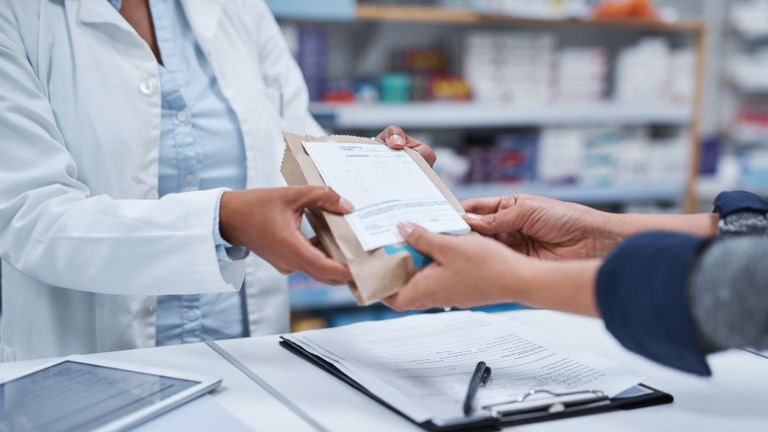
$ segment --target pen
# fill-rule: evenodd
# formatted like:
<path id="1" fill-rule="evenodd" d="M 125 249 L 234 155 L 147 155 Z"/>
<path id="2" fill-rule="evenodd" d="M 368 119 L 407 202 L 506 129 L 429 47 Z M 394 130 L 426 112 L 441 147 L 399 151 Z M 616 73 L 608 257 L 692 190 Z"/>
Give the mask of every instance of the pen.
<path id="1" fill-rule="evenodd" d="M 471 414 L 473 410 L 473 403 L 480 386 L 486 384 L 491 374 L 491 368 L 487 366 L 483 360 L 477 363 L 469 385 L 464 403 L 463 410 L 466 417 Z"/>

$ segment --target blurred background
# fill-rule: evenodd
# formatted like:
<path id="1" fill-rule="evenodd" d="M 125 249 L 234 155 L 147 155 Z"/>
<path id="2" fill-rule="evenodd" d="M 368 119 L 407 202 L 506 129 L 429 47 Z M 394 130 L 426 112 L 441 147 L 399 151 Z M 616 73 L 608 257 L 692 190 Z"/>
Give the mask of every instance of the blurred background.
<path id="1" fill-rule="evenodd" d="M 313 115 L 331 133 L 371 136 L 393 123 L 433 146 L 438 154 L 437 171 L 460 199 L 516 193 L 539 194 L 618 212 L 677 212 L 710 211 L 713 198 L 721 190 L 742 189 L 768 194 L 768 67 L 768 0 L 436 0 L 432 1 L 268 0 L 306 79 L 311 94 Z M 293 275 L 290 282 L 295 330 L 396 316 L 381 306 L 357 308 L 345 287 L 327 287 L 302 275 Z"/>

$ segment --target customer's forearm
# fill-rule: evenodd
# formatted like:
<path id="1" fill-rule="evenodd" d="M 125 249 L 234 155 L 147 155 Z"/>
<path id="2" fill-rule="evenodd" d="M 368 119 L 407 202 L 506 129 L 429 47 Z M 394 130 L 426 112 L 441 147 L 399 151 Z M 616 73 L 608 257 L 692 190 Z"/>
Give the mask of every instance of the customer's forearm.
<path id="1" fill-rule="evenodd" d="M 614 234 L 622 238 L 626 238 L 639 233 L 651 231 L 665 231 L 681 233 L 703 237 L 708 237 L 715 236 L 717 232 L 717 226 L 719 218 L 717 214 L 666 215 L 624 214 L 613 214 L 608 218 L 609 230 Z"/>
<path id="2" fill-rule="evenodd" d="M 555 310 L 589 316 L 599 316 L 595 296 L 595 283 L 597 273 L 602 261 L 595 259 L 576 261 L 534 261 L 524 270 L 524 280 L 514 284 L 515 290 L 510 299 L 528 306 Z"/>

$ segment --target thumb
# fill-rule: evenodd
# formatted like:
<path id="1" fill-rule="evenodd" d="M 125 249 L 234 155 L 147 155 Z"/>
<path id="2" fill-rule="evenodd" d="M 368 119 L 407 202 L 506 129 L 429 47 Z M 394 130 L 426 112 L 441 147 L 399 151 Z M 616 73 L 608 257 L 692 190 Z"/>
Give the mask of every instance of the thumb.
<path id="1" fill-rule="evenodd" d="M 473 230 L 484 235 L 493 235 L 522 230 L 529 215 L 523 207 L 513 207 L 489 214 L 481 215 L 470 213 L 463 214 L 463 217 Z"/>
<path id="2" fill-rule="evenodd" d="M 354 211 L 354 206 L 348 201 L 340 196 L 330 186 L 306 186 L 300 192 L 299 204 L 304 208 L 311 207 L 316 207 L 337 214 L 346 214 Z"/>
<path id="3" fill-rule="evenodd" d="M 449 247 L 449 237 L 433 233 L 418 225 L 406 222 L 398 224 L 398 230 L 405 241 L 412 246 L 418 251 L 434 258 L 441 256 L 444 251 Z"/>
<path id="4" fill-rule="evenodd" d="M 377 136 L 379 140 L 383 141 L 390 147 L 397 150 L 402 149 L 406 146 L 407 142 L 406 136 L 405 132 L 399 127 L 393 125 L 388 127 Z"/>

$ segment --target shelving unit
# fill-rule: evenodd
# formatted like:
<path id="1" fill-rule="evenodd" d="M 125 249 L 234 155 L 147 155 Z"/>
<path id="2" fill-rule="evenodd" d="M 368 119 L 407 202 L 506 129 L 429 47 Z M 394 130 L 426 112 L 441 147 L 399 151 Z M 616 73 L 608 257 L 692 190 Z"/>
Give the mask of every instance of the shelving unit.
<path id="1" fill-rule="evenodd" d="M 424 128 L 477 128 L 578 125 L 597 126 L 619 124 L 628 125 L 685 125 L 691 122 L 693 113 L 689 107 L 673 105 L 635 105 L 611 103 L 572 105 L 524 105 L 516 106 L 470 102 L 422 102 L 405 104 L 331 104 L 319 103 L 311 105 L 311 111 L 322 124 L 344 129 L 365 129 L 382 128 L 392 124 L 407 128 L 413 127 Z"/>
<path id="2" fill-rule="evenodd" d="M 629 104 L 610 101 L 588 104 L 513 105 L 484 102 L 413 102 L 401 104 L 363 103 L 341 104 L 313 103 L 310 110 L 324 127 L 339 133 L 375 133 L 392 123 L 409 130 L 453 131 L 458 130 L 476 131 L 557 126 L 573 126 L 596 127 L 614 125 L 686 128 L 690 137 L 688 165 L 684 183 L 599 186 L 556 186 L 534 183 L 513 184 L 489 183 L 452 186 L 452 190 L 459 199 L 519 193 L 534 194 L 596 206 L 616 205 L 677 204 L 690 211 L 697 207 L 696 187 L 698 181 L 700 126 L 706 27 L 703 22 L 686 20 L 673 22 L 615 20 L 599 21 L 568 19 L 535 19 L 496 15 L 486 15 L 474 11 L 418 5 L 386 5 L 361 3 L 331 19 L 313 20 L 302 14 L 283 13 L 277 17 L 283 21 L 316 27 L 335 25 L 335 32 L 388 28 L 404 32 L 411 26 L 464 30 L 473 29 L 569 32 L 569 36 L 581 32 L 604 31 L 620 40 L 627 40 L 644 35 L 657 35 L 677 41 L 682 40 L 694 49 L 696 77 L 693 102 L 687 107 L 670 103 L 646 104 Z M 303 284 L 301 294 L 292 299 L 293 309 L 301 311 L 321 311 L 326 314 L 335 309 L 348 311 L 355 306 L 350 295 L 332 288 L 317 286 L 331 294 L 311 293 Z"/>
<path id="3" fill-rule="evenodd" d="M 560 29 L 564 28 L 677 35 L 688 35 L 692 37 L 696 53 L 696 89 L 693 106 L 659 105 L 629 105 L 610 102 L 586 106 L 562 105 L 524 106 L 496 105 L 472 102 L 466 103 L 412 103 L 399 105 L 376 104 L 372 105 L 356 104 L 340 105 L 317 103 L 312 105 L 312 111 L 324 126 L 337 130 L 362 130 L 375 129 L 397 124 L 405 128 L 470 129 L 509 127 L 575 126 L 584 125 L 596 126 L 621 124 L 626 126 L 643 125 L 664 125 L 689 126 L 690 136 L 689 167 L 681 203 L 684 209 L 691 211 L 697 208 L 696 181 L 698 177 L 701 106 L 706 27 L 703 22 L 682 20 L 673 22 L 626 20 L 535 19 L 498 15 L 485 15 L 474 11 L 417 5 L 386 5 L 360 3 L 349 16 L 339 16 L 337 21 L 351 21 L 377 23 L 397 23 L 429 25 L 454 25 L 479 27 L 529 29 Z M 585 188 L 587 193 L 577 195 L 584 201 L 596 204 L 604 197 L 614 198 L 611 192 Z M 651 196 L 651 191 L 657 192 L 658 201 L 668 201 L 669 197 L 677 194 L 658 188 L 647 188 L 647 196 Z M 537 191 L 553 196 L 572 196 L 557 188 L 538 187 Z M 307 23 L 312 21 L 301 15 L 284 14 L 278 17 L 288 21 Z M 592 197 L 585 194 L 595 193 Z"/>

